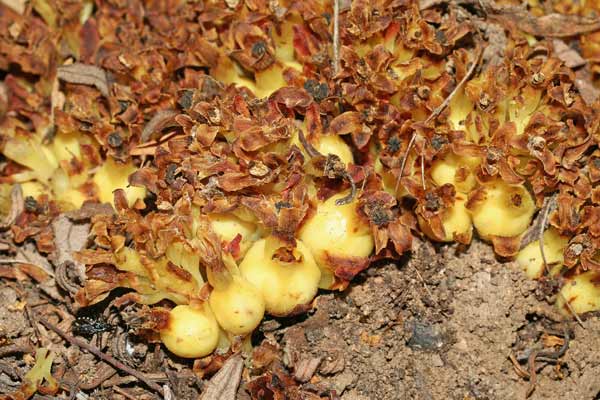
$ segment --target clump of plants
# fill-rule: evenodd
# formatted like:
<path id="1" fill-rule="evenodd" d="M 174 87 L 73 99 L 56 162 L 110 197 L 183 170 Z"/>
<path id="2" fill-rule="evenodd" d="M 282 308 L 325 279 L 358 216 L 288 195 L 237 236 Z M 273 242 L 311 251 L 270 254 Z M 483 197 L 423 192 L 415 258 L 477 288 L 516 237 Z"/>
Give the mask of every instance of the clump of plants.
<path id="1" fill-rule="evenodd" d="M 550 40 L 510 25 L 503 58 L 493 61 L 484 51 L 483 38 L 473 22 L 444 12 L 442 5 L 420 10 L 416 1 L 354 1 L 341 13 L 338 43 L 333 46 L 332 3 L 313 0 L 299 2 L 183 2 L 172 16 L 171 34 L 165 36 L 160 16 L 169 10 L 155 10 L 134 29 L 126 8 L 99 7 L 92 17 L 85 6 L 69 14 L 80 31 L 100 39 L 89 43 L 74 33 L 72 24 L 50 23 L 57 15 L 50 9 L 37 9 L 49 29 L 62 29 L 63 41 L 47 44 L 59 67 L 50 75 L 35 64 L 21 67 L 38 78 L 37 82 L 9 72 L 4 84 L 10 96 L 0 122 L 3 135 L 0 144 L 5 161 L 0 188 L 0 210 L 10 215 L 12 186 L 19 185 L 29 204 L 12 222 L 16 241 L 35 240 L 41 252 L 48 252 L 48 225 L 57 214 L 96 202 L 111 203 L 114 212 L 92 215 L 91 244 L 75 257 L 86 266 L 87 281 L 75 297 L 81 307 L 99 303 L 120 287 L 130 289 L 118 301 L 147 305 L 145 331 L 179 357 L 200 358 L 230 346 L 244 346 L 265 315 L 290 316 L 307 311 L 319 289 L 342 290 L 376 259 L 394 259 L 411 250 L 413 237 L 467 246 L 475 236 L 491 244 L 499 257 L 517 260 L 529 277 L 563 282 L 556 305 L 566 316 L 600 309 L 600 186 L 599 118 L 597 112 L 579 93 L 574 72 L 558 57 Z M 18 61 L 20 45 L 15 42 L 6 58 Z M 155 42 L 166 43 L 160 50 L 144 47 Z M 196 19 L 202 21 L 202 34 L 192 27 Z M 69 50 L 55 51 L 61 43 Z"/>

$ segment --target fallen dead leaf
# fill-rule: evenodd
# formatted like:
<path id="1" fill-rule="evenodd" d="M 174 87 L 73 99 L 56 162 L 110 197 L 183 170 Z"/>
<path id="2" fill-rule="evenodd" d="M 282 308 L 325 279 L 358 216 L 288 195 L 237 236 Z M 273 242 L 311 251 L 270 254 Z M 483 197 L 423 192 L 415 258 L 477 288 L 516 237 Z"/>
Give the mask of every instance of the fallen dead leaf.
<path id="1" fill-rule="evenodd" d="M 569 46 L 562 40 L 558 39 L 554 39 L 553 42 L 554 49 L 558 58 L 565 63 L 566 66 L 570 68 L 577 68 L 586 64 L 586 60 L 574 49 Z"/>
<path id="2" fill-rule="evenodd" d="M 52 226 L 54 237 L 54 243 L 56 248 L 55 261 L 57 268 L 64 269 L 70 268 L 81 282 L 85 282 L 85 266 L 74 259 L 73 254 L 83 249 L 86 245 L 90 229 L 90 223 L 75 223 L 63 214 L 59 216 L 53 221 Z M 75 293 L 80 289 L 73 286 L 63 274 L 57 274 L 57 279 L 60 286 L 72 293 Z"/>
<path id="3" fill-rule="evenodd" d="M 200 400 L 235 400 L 237 391 L 240 383 L 243 366 L 243 360 L 240 354 L 232 356 L 228 359 L 218 373 L 214 375 L 208 383 L 207 387 Z"/>
<path id="4" fill-rule="evenodd" d="M 527 11 L 520 8 L 512 7 L 505 7 L 492 6 L 491 8 L 497 18 L 509 25 L 515 26 L 517 29 L 535 36 L 560 38 L 563 37 L 569 37 L 592 32 L 600 29 L 600 19 L 594 18 L 587 18 L 574 15 L 568 15 L 555 13 L 549 14 L 539 17 L 534 17 Z"/>
<path id="5" fill-rule="evenodd" d="M 31 264 L 37 266 L 47 274 L 47 275 L 52 276 L 54 275 L 54 270 L 48 259 L 40 254 L 33 243 L 26 243 L 23 247 L 19 248 L 17 254 L 17 259 L 25 260 Z"/>
<path id="6" fill-rule="evenodd" d="M 17 248 L 16 259 L 4 259 L 0 260 L 0 277 L 11 279 L 15 279 L 19 281 L 32 279 L 40 284 L 40 288 L 44 290 L 49 289 L 51 293 L 48 294 L 60 300 L 60 296 L 56 291 L 53 277 L 54 271 L 51 265 L 46 258 L 39 254 L 34 244 L 27 242 L 24 246 Z"/>
<path id="7" fill-rule="evenodd" d="M 24 201 L 22 191 L 20 184 L 15 184 L 11 190 L 10 196 L 11 198 L 11 207 L 9 212 L 5 219 L 0 224 L 0 230 L 5 230 L 9 228 L 13 224 L 16 219 L 24 210 Z"/>
<path id="8" fill-rule="evenodd" d="M 590 106 L 594 104 L 600 95 L 600 90 L 593 85 L 592 80 L 592 76 L 591 71 L 587 68 L 583 68 L 575 72 L 575 85 L 586 104 Z"/>
<path id="9" fill-rule="evenodd" d="M 115 213 L 113 206 L 109 203 L 92 203 L 88 202 L 83 204 L 81 208 L 76 210 L 70 211 L 64 214 L 66 217 L 75 222 L 80 222 L 90 220 L 93 216 L 98 215 L 111 215 Z"/>
<path id="10" fill-rule="evenodd" d="M 57 217 L 52 223 L 52 227 L 54 235 L 54 240 L 56 248 L 56 263 L 61 264 L 68 262 L 76 263 L 72 254 L 83 249 L 87 242 L 90 229 L 90 223 L 74 223 L 64 214 Z"/>
<path id="11" fill-rule="evenodd" d="M 57 76 L 60 80 L 71 83 L 87 85 L 96 87 L 104 97 L 109 97 L 109 84 L 106 72 L 102 69 L 96 66 L 79 63 L 75 63 L 73 64 L 60 66 L 57 70 Z"/>

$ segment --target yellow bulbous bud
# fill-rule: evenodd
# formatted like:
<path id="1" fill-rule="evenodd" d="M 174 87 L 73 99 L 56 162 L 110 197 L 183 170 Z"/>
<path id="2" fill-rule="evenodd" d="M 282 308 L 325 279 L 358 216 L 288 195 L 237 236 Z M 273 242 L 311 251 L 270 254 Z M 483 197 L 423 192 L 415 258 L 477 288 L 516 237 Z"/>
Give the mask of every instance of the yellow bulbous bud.
<path id="1" fill-rule="evenodd" d="M 243 335 L 251 333 L 260 323 L 264 315 L 265 309 L 265 302 L 262 295 L 259 290 L 242 277 L 234 275 L 231 282 L 223 288 L 215 288 L 211 293 L 209 300 L 210 305 L 220 326 L 226 331 L 236 335 Z"/>
<path id="2" fill-rule="evenodd" d="M 325 156 L 328 154 L 333 154 L 338 156 L 342 162 L 346 165 L 354 163 L 354 159 L 352 151 L 349 145 L 338 135 L 321 135 L 316 142 L 312 143 L 316 150 Z M 293 144 L 303 151 L 306 158 L 307 156 L 306 151 L 300 141 L 297 132 L 292 135 L 291 144 Z M 304 127 L 301 128 L 305 131 Z"/>
<path id="3" fill-rule="evenodd" d="M 435 160 L 431 167 L 431 175 L 432 179 L 437 185 L 441 186 L 448 183 L 452 184 L 458 192 L 467 193 L 471 191 L 476 186 L 476 179 L 474 171 L 477 166 L 481 163 L 481 159 L 477 157 L 462 156 L 458 156 L 453 153 L 448 153 L 445 157 Z"/>
<path id="4" fill-rule="evenodd" d="M 538 239 L 530 243 L 518 252 L 516 260 L 520 266 L 525 272 L 528 277 L 534 279 L 540 278 L 544 272 L 544 266 Z M 564 259 L 563 252 L 568 243 L 568 238 L 560 235 L 556 229 L 550 228 L 544 232 L 543 238 L 544 252 L 546 260 L 549 265 L 557 264 L 562 265 Z"/>
<path id="5" fill-rule="evenodd" d="M 473 220 L 473 224 L 482 238 L 487 239 L 492 235 L 507 237 L 512 237 L 522 234 L 528 227 L 536 208 L 532 198 L 528 191 L 522 185 L 509 185 L 501 181 L 495 181 L 486 184 L 474 194 L 474 198 L 469 200 L 469 208 L 471 212 Z"/>
<path id="6" fill-rule="evenodd" d="M 267 240 L 277 240 L 270 237 L 266 239 L 260 239 L 251 246 L 239 267 L 242 276 L 262 294 L 267 312 L 273 315 L 283 316 L 288 315 L 297 307 L 309 303 L 317 293 L 321 273 L 309 249 L 299 239 L 294 253 L 297 261 L 293 262 L 283 262 L 275 256 L 276 246 L 267 246 Z"/>
<path id="7" fill-rule="evenodd" d="M 240 254 L 243 255 L 256 238 L 257 226 L 255 223 L 244 220 L 238 217 L 237 215 L 229 213 L 227 214 L 216 213 L 208 215 L 214 232 L 219 236 L 222 241 L 231 242 L 239 234 L 241 235 L 242 239 L 240 243 Z"/>
<path id="8" fill-rule="evenodd" d="M 35 181 L 28 181 L 30 182 L 25 182 L 21 184 L 22 192 L 24 197 L 30 196 L 37 199 L 40 196 L 47 193 L 47 189 L 40 183 Z"/>
<path id="9" fill-rule="evenodd" d="M 374 169 L 377 174 L 382 177 L 383 186 L 384 190 L 388 193 L 398 198 L 399 198 L 408 194 L 407 190 L 400 184 L 397 185 L 397 177 L 394 176 L 390 170 L 385 168 L 381 162 L 379 158 L 377 158 L 374 165 Z M 397 190 L 395 190 L 397 186 Z"/>
<path id="10" fill-rule="evenodd" d="M 170 351 L 178 356 L 188 358 L 197 358 L 206 356 L 214 351 L 219 341 L 219 327 L 213 314 L 208 305 L 204 304 L 198 307 L 187 305 L 181 305 L 177 306 L 170 311 L 167 326 L 160 331 L 161 340 Z"/>
<path id="11" fill-rule="evenodd" d="M 262 70 L 255 72 L 255 81 L 256 89 L 255 93 L 257 97 L 262 98 L 270 96 L 273 93 L 280 88 L 288 86 L 283 75 L 284 67 L 278 63 L 273 63 L 272 65 Z"/>
<path id="12" fill-rule="evenodd" d="M 337 155 L 344 164 L 347 165 L 354 162 L 353 154 L 350 147 L 340 136 L 336 135 L 322 135 L 319 139 L 315 147 L 321 154 L 325 155 L 329 154 L 333 154 Z"/>
<path id="13" fill-rule="evenodd" d="M 374 244 L 369 225 L 361 219 L 358 213 L 356 201 L 343 205 L 336 205 L 336 200 L 344 197 L 349 193 L 345 192 L 336 195 L 318 204 L 316 212 L 301 228 L 299 236 L 313 254 L 323 274 L 320 284 L 320 288 L 330 288 L 334 282 L 333 269 L 335 265 L 331 265 L 331 258 L 341 258 L 368 257 L 373 250 Z"/>
<path id="14" fill-rule="evenodd" d="M 556 305 L 561 312 L 566 315 L 571 316 L 571 312 L 565 303 L 565 300 L 569 302 L 570 307 L 575 313 L 580 314 L 587 312 L 596 311 L 600 310 L 600 272 L 596 271 L 588 271 L 573 278 L 565 283 L 557 296 Z"/>
<path id="15" fill-rule="evenodd" d="M 444 229 L 445 235 L 442 241 L 446 242 L 450 242 L 454 241 L 456 236 L 460 235 L 464 237 L 465 241 L 469 241 L 472 236 L 472 223 L 471 216 L 465 206 L 467 200 L 466 195 L 457 192 L 454 205 L 445 210 L 442 216 L 442 224 Z M 419 226 L 427 236 L 436 241 L 437 239 L 424 219 L 419 215 Z"/>

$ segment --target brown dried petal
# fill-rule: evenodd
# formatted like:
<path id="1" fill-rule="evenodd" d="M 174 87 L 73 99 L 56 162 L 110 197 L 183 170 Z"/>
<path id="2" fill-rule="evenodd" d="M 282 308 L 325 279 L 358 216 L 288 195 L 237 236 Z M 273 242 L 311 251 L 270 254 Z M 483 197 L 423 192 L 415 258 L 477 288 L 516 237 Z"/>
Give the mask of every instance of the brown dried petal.
<path id="1" fill-rule="evenodd" d="M 399 221 L 392 222 L 388 226 L 388 235 L 394 246 L 394 248 L 398 254 L 403 254 L 407 251 L 411 250 L 413 237 L 411 233 L 409 228 Z"/>
<path id="2" fill-rule="evenodd" d="M 336 117 L 330 122 L 329 131 L 333 134 L 340 135 L 344 135 L 358 131 L 362 130 L 362 124 L 361 120 L 360 113 L 355 111 L 348 111 L 341 114 Z"/>
<path id="3" fill-rule="evenodd" d="M 299 88 L 293 87 L 283 87 L 274 92 L 270 97 L 270 99 L 276 102 L 285 106 L 290 109 L 300 108 L 301 109 L 305 109 L 311 104 L 313 100 L 311 96 L 304 90 Z"/>
<path id="4" fill-rule="evenodd" d="M 495 251 L 499 256 L 504 257 L 512 257 L 516 256 L 519 250 L 520 244 L 520 239 L 518 236 L 510 237 L 492 236 L 490 238 L 492 242 Z"/>

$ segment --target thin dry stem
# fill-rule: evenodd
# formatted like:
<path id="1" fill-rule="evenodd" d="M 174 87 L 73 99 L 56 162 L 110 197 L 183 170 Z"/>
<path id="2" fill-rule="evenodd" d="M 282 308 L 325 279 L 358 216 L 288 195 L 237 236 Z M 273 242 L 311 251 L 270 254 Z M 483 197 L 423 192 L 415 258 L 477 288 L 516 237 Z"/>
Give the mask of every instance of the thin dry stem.
<path id="1" fill-rule="evenodd" d="M 25 260 L 11 259 L 0 259 L 0 264 L 33 264 L 30 262 Z"/>
<path id="2" fill-rule="evenodd" d="M 394 189 L 394 193 L 397 193 L 399 187 L 400 181 L 403 175 L 403 171 L 404 171 L 409 154 L 416 139 L 416 131 L 412 136 L 407 147 L 407 149 L 402 159 L 398 179 L 397 177 L 396 183 Z"/>
<path id="3" fill-rule="evenodd" d="M 0 347 L 0 358 L 2 358 L 12 354 L 19 353 L 32 353 L 35 349 L 34 347 L 28 344 L 12 344 Z"/>
<path id="4" fill-rule="evenodd" d="M 433 299 L 434 298 L 432 293 L 428 287 L 428 286 L 420 272 L 417 267 L 413 265 L 413 269 L 414 268 L 419 279 L 422 283 L 424 287 L 424 288 L 431 299 Z"/>
<path id="5" fill-rule="evenodd" d="M 425 167 L 424 154 L 421 154 L 421 175 L 422 187 L 424 191 L 426 189 L 425 174 Z"/>
<path id="6" fill-rule="evenodd" d="M 545 270 L 548 275 L 550 275 L 550 271 L 545 254 L 543 238 L 544 232 L 547 226 L 550 212 L 554 208 L 553 205 L 555 205 L 556 195 L 549 198 L 544 199 L 544 203 L 542 213 L 542 218 L 538 228 L 538 242 L 541 255 Z"/>

